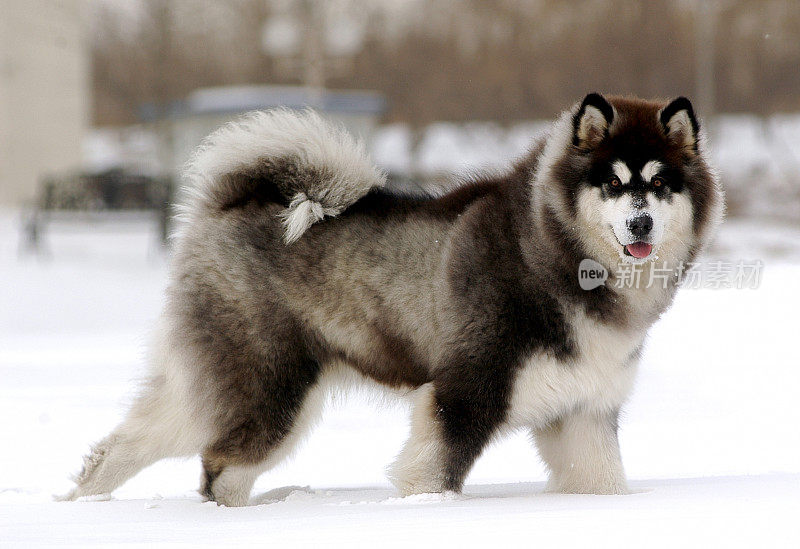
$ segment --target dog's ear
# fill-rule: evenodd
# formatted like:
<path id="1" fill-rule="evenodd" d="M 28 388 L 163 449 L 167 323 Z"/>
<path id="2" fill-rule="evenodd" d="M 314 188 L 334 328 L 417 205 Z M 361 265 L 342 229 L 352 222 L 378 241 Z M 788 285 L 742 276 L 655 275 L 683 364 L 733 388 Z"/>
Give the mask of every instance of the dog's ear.
<path id="1" fill-rule="evenodd" d="M 603 96 L 597 93 L 590 93 L 584 99 L 573 118 L 573 145 L 583 149 L 592 149 L 608 135 L 609 128 L 614 118 L 614 109 Z"/>
<path id="2" fill-rule="evenodd" d="M 686 97 L 679 97 L 670 103 L 659 112 L 659 120 L 665 133 L 670 140 L 679 146 L 690 152 L 697 152 L 697 146 L 699 126 L 691 103 Z"/>

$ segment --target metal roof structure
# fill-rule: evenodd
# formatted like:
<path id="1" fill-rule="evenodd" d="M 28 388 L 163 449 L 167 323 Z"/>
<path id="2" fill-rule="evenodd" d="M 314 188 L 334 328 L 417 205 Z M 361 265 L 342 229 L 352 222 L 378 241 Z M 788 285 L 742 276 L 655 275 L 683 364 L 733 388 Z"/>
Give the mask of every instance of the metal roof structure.
<path id="1" fill-rule="evenodd" d="M 174 102 L 161 109 L 155 104 L 151 103 L 143 105 L 140 110 L 140 116 L 143 121 L 151 121 L 166 117 L 173 118 L 197 115 L 220 114 L 234 114 L 255 110 L 279 107 L 298 109 L 314 107 L 324 112 L 346 114 L 381 115 L 386 109 L 386 101 L 383 95 L 378 92 L 359 90 L 324 90 L 320 93 L 306 87 L 295 86 L 249 85 L 203 88 L 190 93 L 185 100 Z"/>

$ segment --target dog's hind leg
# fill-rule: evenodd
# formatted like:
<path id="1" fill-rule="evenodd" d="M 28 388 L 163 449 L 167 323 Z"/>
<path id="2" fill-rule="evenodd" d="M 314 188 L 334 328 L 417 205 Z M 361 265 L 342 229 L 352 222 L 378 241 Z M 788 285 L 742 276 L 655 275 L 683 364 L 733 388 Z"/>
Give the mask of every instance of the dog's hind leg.
<path id="1" fill-rule="evenodd" d="M 327 394 L 326 387 L 328 380 L 322 380 L 320 365 L 301 351 L 282 349 L 276 364 L 255 364 L 248 366 L 241 363 L 234 368 L 257 374 L 254 378 L 240 378 L 243 385 L 235 388 L 229 387 L 236 395 L 229 394 L 226 399 L 235 408 L 225 419 L 225 424 L 218 429 L 219 436 L 203 450 L 203 469 L 200 492 L 204 497 L 221 505 L 232 506 L 247 506 L 252 487 L 259 475 L 273 467 L 289 455 L 318 419 Z"/>
<path id="2" fill-rule="evenodd" d="M 92 447 L 90 454 L 85 457 L 82 471 L 74 478 L 76 485 L 69 493 L 57 499 L 74 501 L 78 497 L 110 493 L 142 469 L 164 458 L 171 457 L 196 455 L 207 442 L 209 431 L 199 419 L 192 414 L 194 407 L 180 373 L 180 363 L 175 360 L 181 357 L 172 349 L 162 346 L 156 349 L 158 362 L 154 364 L 155 370 L 123 421 L 113 432 Z"/>

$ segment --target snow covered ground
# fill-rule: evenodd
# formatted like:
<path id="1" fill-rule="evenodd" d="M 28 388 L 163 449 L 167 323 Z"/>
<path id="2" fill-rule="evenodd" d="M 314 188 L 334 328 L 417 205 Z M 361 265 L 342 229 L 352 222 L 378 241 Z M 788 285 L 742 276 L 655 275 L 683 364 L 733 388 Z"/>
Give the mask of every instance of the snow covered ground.
<path id="1" fill-rule="evenodd" d="M 230 509 L 203 502 L 196 492 L 200 471 L 199 460 L 162 462 L 148 469 L 115 492 L 111 501 L 53 502 L 50 495 L 65 492 L 89 444 L 107 433 L 119 421 L 144 369 L 144 342 L 161 303 L 167 263 L 155 246 L 156 235 L 143 226 L 92 228 L 57 227 L 49 239 L 49 257 L 17 257 L 17 217 L 6 212 L 0 216 L 0 547 L 183 544 L 198 546 L 265 544 L 330 546 L 463 545 L 610 546 L 799 547 L 800 539 L 800 348 L 797 344 L 797 308 L 800 301 L 800 229 L 731 222 L 723 231 L 714 257 L 765 260 L 762 284 L 758 290 L 685 290 L 649 337 L 635 393 L 620 425 L 622 452 L 634 493 L 626 496 L 543 495 L 545 471 L 523 433 L 509 438 L 488 449 L 471 473 L 463 496 L 398 498 L 382 472 L 406 439 L 408 409 L 362 393 L 336 403 L 295 458 L 258 479 L 253 507 Z"/>

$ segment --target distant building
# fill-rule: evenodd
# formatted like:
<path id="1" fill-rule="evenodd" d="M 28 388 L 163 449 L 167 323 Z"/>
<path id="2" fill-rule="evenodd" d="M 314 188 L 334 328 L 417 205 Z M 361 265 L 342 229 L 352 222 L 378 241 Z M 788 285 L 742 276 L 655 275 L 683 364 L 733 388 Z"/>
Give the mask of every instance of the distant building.
<path id="1" fill-rule="evenodd" d="M 294 109 L 315 108 L 326 118 L 342 124 L 348 131 L 368 142 L 385 109 L 385 98 L 379 93 L 370 91 L 342 90 L 322 90 L 318 94 L 306 87 L 249 85 L 198 89 L 190 94 L 185 100 L 172 104 L 167 109 L 149 105 L 142 109 L 141 116 L 148 126 L 154 129 L 161 142 L 159 165 L 168 172 L 179 173 L 192 151 L 206 135 L 224 124 L 249 111 L 281 107 Z"/>
<path id="2" fill-rule="evenodd" d="M 0 0 L 0 206 L 16 206 L 31 200 L 36 192 L 36 182 L 42 174 L 78 168 L 81 161 L 81 143 L 88 121 L 89 90 L 88 83 L 88 56 L 82 34 L 82 0 Z"/>

